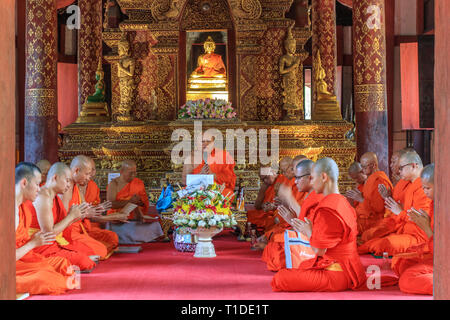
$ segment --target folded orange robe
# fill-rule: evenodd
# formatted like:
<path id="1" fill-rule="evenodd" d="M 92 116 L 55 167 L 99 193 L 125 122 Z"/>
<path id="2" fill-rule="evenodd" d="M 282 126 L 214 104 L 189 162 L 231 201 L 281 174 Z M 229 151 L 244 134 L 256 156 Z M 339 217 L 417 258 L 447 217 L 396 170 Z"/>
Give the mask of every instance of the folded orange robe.
<path id="1" fill-rule="evenodd" d="M 292 229 L 289 227 L 282 229 L 274 230 L 269 239 L 268 243 L 264 249 L 262 259 L 267 265 L 268 270 L 277 271 L 281 269 L 286 267 L 285 247 L 284 236 L 285 230 Z M 298 218 L 303 220 L 305 217 L 309 218 L 315 208 L 318 204 L 323 198 L 323 194 L 318 194 L 313 191 L 306 195 L 299 204 L 301 206 L 301 210 Z"/>
<path id="2" fill-rule="evenodd" d="M 310 243 L 314 248 L 327 248 L 326 254 L 302 262 L 298 269 L 281 269 L 274 277 L 271 284 L 274 291 L 342 291 L 348 289 L 360 289 L 365 286 L 367 278 L 356 249 L 357 225 L 355 211 L 345 197 L 339 194 L 330 194 L 322 199 L 310 217 L 313 227 Z"/>
<path id="3" fill-rule="evenodd" d="M 424 194 L 422 187 L 421 179 L 417 178 L 414 182 L 409 185 L 405 193 L 405 202 L 403 206 L 403 211 L 397 216 L 393 217 L 395 224 L 395 231 L 381 238 L 374 238 L 366 242 L 357 249 L 360 254 L 369 253 L 373 253 L 377 255 L 382 255 L 384 251 L 389 253 L 389 255 L 394 255 L 399 253 L 406 252 L 408 248 L 426 243 L 429 239 L 426 235 L 414 222 L 410 221 L 406 211 L 413 207 L 418 210 L 421 209 L 428 213 L 430 210 L 431 200 Z"/>
<path id="4" fill-rule="evenodd" d="M 361 240 L 364 242 L 374 238 L 379 238 L 387 235 L 393 232 L 395 232 L 396 222 L 395 216 L 390 210 L 385 208 L 384 218 L 378 222 L 376 226 L 372 227 L 364 232 L 361 236 Z M 392 197 L 396 202 L 400 202 L 403 206 L 405 202 L 405 195 L 407 188 L 412 182 L 406 180 L 400 179 L 394 187 L 392 193 Z"/>
<path id="5" fill-rule="evenodd" d="M 50 245 L 41 246 L 32 250 L 46 257 L 63 257 L 70 261 L 70 263 L 77 266 L 82 270 L 89 270 L 95 267 L 95 262 L 88 257 L 90 250 L 90 248 L 78 241 L 71 240 L 70 237 L 71 231 L 69 226 L 58 236 L 56 241 Z M 30 227 L 30 233 L 37 232 L 40 228 L 35 209 L 31 201 L 28 201 L 23 204 L 23 209 L 26 217 L 31 220 Z M 57 196 L 54 197 L 52 211 L 55 225 L 66 217 L 67 213 L 61 199 Z"/>
<path id="6" fill-rule="evenodd" d="M 66 259 L 62 257 L 53 257 L 47 258 L 31 250 L 20 259 L 16 261 L 16 292 L 35 294 L 59 294 L 64 293 L 67 289 L 67 280 L 73 273 L 70 268 L 70 262 Z M 19 223 L 16 232 L 16 249 L 20 248 L 31 240 L 28 232 L 31 221 L 30 217 L 26 218 L 22 204 L 19 208 Z"/>
<path id="7" fill-rule="evenodd" d="M 401 291 L 407 293 L 433 295 L 433 237 L 431 237 L 427 243 L 417 246 L 409 248 L 406 253 L 403 253 L 395 255 L 392 260 L 392 268 L 399 276 L 399 286 Z M 434 204 L 432 201 L 430 210 L 431 226 L 434 230 Z"/>
<path id="8" fill-rule="evenodd" d="M 91 237 L 89 233 L 93 230 L 89 219 L 85 219 L 76 222 L 71 225 L 71 232 L 70 239 L 82 242 L 91 249 L 90 255 L 98 255 L 101 259 L 105 259 L 108 255 L 108 251 L 105 245 L 101 242 Z M 77 185 L 73 186 L 72 198 L 69 202 L 69 208 L 73 205 L 78 205 L 82 203 L 82 199 L 81 194 Z M 107 230 L 107 234 L 112 232 Z"/>
<path id="9" fill-rule="evenodd" d="M 385 210 L 385 203 L 379 192 L 378 187 L 382 183 L 388 190 L 392 192 L 393 186 L 386 174 L 382 171 L 378 171 L 371 174 L 366 181 L 363 188 L 362 194 L 364 198 L 364 201 L 355 207 L 357 215 L 358 230 L 358 234 L 361 234 L 372 227 L 376 225 L 384 218 Z"/>
<path id="10" fill-rule="evenodd" d="M 107 254 L 102 260 L 110 257 L 118 246 L 118 235 L 114 232 L 106 229 L 102 229 L 100 223 L 92 222 L 88 219 L 83 219 L 83 225 L 89 236 L 96 240 L 100 242 L 105 246 L 107 250 Z M 97 185 L 93 180 L 90 180 L 86 188 L 84 199 L 84 201 L 93 205 L 98 205 L 100 202 L 100 190 Z M 81 203 L 81 198 L 79 195 L 79 189 L 77 186 L 78 195 L 74 193 L 76 193 L 76 189 L 74 188 L 73 196 L 71 201 L 69 205 L 78 204 L 79 200 Z"/>
<path id="11" fill-rule="evenodd" d="M 148 215 L 148 212 L 150 205 L 143 181 L 135 177 L 131 182 L 124 186 L 121 190 L 117 192 L 115 201 L 124 201 L 129 200 L 135 195 L 139 195 L 140 199 L 144 204 L 144 206 L 140 206 L 139 208 L 144 215 Z M 127 218 L 131 220 L 138 218 L 134 216 L 134 212 L 131 212 Z M 112 209 L 108 211 L 108 215 L 121 210 L 116 209 Z"/>
<path id="12" fill-rule="evenodd" d="M 207 162 L 211 172 L 215 175 L 214 179 L 215 183 L 221 185 L 225 184 L 225 188 L 222 193 L 224 196 L 228 196 L 231 200 L 233 197 L 236 180 L 236 176 L 234 172 L 234 168 L 235 164 L 233 159 L 229 153 L 223 150 L 217 149 L 213 149 L 211 153 L 208 157 Z M 191 174 L 199 174 L 205 164 L 204 160 L 202 160 L 202 163 L 193 170 Z"/>
<path id="13" fill-rule="evenodd" d="M 259 210 L 255 209 L 253 210 L 248 210 L 247 213 L 247 221 L 260 227 L 264 226 L 264 220 L 266 215 L 269 215 L 263 210 Z M 274 183 L 268 187 L 265 192 L 263 203 L 271 203 L 273 202 L 275 197 L 275 193 L 274 189 L 275 183 Z"/>
<path id="14" fill-rule="evenodd" d="M 356 207 L 359 203 L 359 202 L 352 199 L 348 198 L 348 200 L 353 207 Z M 364 184 L 359 184 L 357 187 L 358 191 L 359 190 L 362 194 L 364 189 Z"/>

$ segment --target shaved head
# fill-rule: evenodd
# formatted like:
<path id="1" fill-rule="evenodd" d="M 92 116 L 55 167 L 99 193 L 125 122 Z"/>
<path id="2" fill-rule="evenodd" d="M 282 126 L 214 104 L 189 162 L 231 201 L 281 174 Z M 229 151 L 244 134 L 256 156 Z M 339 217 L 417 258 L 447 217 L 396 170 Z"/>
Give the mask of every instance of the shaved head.
<path id="1" fill-rule="evenodd" d="M 363 162 L 368 163 L 376 163 L 378 166 L 378 162 L 377 155 L 375 153 L 371 152 L 367 152 L 363 154 L 360 159 L 361 165 Z"/>
<path id="2" fill-rule="evenodd" d="M 65 163 L 61 162 L 56 162 L 56 163 L 52 165 L 48 172 L 47 176 L 47 180 L 49 180 L 54 176 L 61 176 L 66 174 L 67 175 L 70 177 L 71 174 L 70 169 Z"/>
<path id="3" fill-rule="evenodd" d="M 309 158 L 305 157 L 307 156 L 301 155 L 296 155 L 298 156 L 294 157 L 292 162 L 293 164 L 293 168 L 295 169 L 298 164 L 303 161 Z"/>
<path id="4" fill-rule="evenodd" d="M 71 170 L 72 169 L 77 168 L 82 168 L 89 167 L 91 162 L 91 159 L 88 157 L 84 155 L 77 155 L 72 161 L 70 165 Z"/>
<path id="5" fill-rule="evenodd" d="M 401 156 L 399 160 L 401 161 L 399 162 L 403 162 L 405 161 L 411 163 L 416 163 L 420 166 L 423 167 L 423 164 L 421 159 L 417 152 L 414 150 L 410 150 L 408 151 L 407 151 L 403 154 Z"/>
<path id="6" fill-rule="evenodd" d="M 302 172 L 308 172 L 310 173 L 314 164 L 314 161 L 307 159 L 300 162 L 296 165 L 296 169 L 301 171 Z"/>
<path id="7" fill-rule="evenodd" d="M 366 152 L 361 156 L 360 161 L 361 166 L 365 175 L 369 176 L 375 172 L 379 171 L 378 164 L 378 160 L 376 154 L 372 152 Z"/>
<path id="8" fill-rule="evenodd" d="M 121 170 L 126 170 L 131 168 L 136 167 L 136 162 L 132 160 L 125 160 L 122 162 L 121 169 L 119 170 L 123 171 Z"/>
<path id="9" fill-rule="evenodd" d="M 339 169 L 336 163 L 333 159 L 327 157 L 319 160 L 315 163 L 313 168 L 314 172 L 319 174 L 324 173 L 330 178 L 330 180 L 336 183 L 338 182 L 339 174 Z"/>
<path id="10" fill-rule="evenodd" d="M 355 161 L 356 162 L 353 162 L 350 166 L 348 170 L 349 174 L 360 173 L 358 172 L 362 171 L 362 167 L 360 163 Z"/>
<path id="11" fill-rule="evenodd" d="M 280 173 L 287 177 L 288 179 L 292 179 L 294 176 L 293 163 L 293 159 L 290 157 L 283 157 L 280 161 L 279 163 Z"/>
<path id="12" fill-rule="evenodd" d="M 42 171 L 40 172 L 44 171 L 48 172 L 49 168 L 50 170 L 51 164 L 48 160 L 44 159 L 41 160 L 36 163 L 36 166 Z"/>
<path id="13" fill-rule="evenodd" d="M 421 179 L 432 184 L 434 184 L 434 167 L 435 167 L 434 163 L 433 163 L 424 167 L 421 173 Z"/>
<path id="14" fill-rule="evenodd" d="M 136 162 L 132 160 L 124 160 L 121 167 L 120 171 L 120 175 L 123 180 L 128 183 L 132 181 L 136 178 L 137 174 L 136 167 L 137 169 Z"/>
<path id="15" fill-rule="evenodd" d="M 82 155 L 77 155 L 72 161 L 70 167 L 72 174 L 72 178 L 74 183 L 80 185 L 80 186 L 84 186 L 88 183 L 90 179 L 91 167 L 91 160 L 88 156 Z"/>

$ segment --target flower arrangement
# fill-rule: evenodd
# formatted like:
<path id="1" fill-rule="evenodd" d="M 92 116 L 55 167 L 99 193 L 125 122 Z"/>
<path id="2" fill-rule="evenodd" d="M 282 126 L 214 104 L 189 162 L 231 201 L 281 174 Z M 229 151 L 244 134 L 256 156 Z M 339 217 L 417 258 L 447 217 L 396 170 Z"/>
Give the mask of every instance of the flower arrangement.
<path id="1" fill-rule="evenodd" d="M 181 106 L 180 110 L 178 115 L 180 119 L 232 119 L 236 117 L 236 113 L 233 108 L 230 102 L 222 99 L 212 99 L 206 98 L 205 100 L 201 99 L 197 100 L 188 100 L 185 105 Z"/>
<path id="2" fill-rule="evenodd" d="M 221 194 L 219 187 L 215 183 L 205 188 L 200 188 L 196 190 L 184 197 L 177 199 L 173 205 L 174 207 L 173 224 L 179 227 L 188 227 L 192 229 L 216 227 L 218 228 L 235 226 L 237 223 L 231 210 L 231 200 Z"/>

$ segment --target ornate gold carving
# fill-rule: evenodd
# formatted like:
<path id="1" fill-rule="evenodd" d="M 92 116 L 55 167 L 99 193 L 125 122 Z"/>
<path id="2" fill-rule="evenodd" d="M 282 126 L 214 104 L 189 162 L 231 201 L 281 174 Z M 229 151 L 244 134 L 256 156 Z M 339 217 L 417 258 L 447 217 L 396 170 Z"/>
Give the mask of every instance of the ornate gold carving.
<path id="1" fill-rule="evenodd" d="M 181 29 L 184 30 L 226 29 L 232 29 L 233 27 L 232 20 L 228 6 L 223 0 L 211 0 L 207 1 L 209 9 L 206 11 L 203 5 L 205 1 L 192 0 L 188 0 L 181 21 Z"/>
<path id="2" fill-rule="evenodd" d="M 262 8 L 261 4 L 259 0 L 229 0 L 231 9 L 232 7 L 232 12 L 235 19 L 259 19 L 262 12 Z"/>
<path id="3" fill-rule="evenodd" d="M 175 20 L 180 16 L 181 10 L 184 6 L 186 0 L 163 0 L 159 1 L 154 1 L 151 5 L 151 13 L 153 17 L 156 21 L 167 20 Z"/>
<path id="4" fill-rule="evenodd" d="M 57 107 L 56 90 L 52 89 L 26 89 L 25 94 L 25 105 L 27 106 L 25 109 L 25 116 L 40 116 L 38 117 L 57 116 Z"/>
<path id="5" fill-rule="evenodd" d="M 126 37 L 126 34 L 124 33 L 122 38 L 118 45 L 119 51 L 119 55 L 120 59 L 117 65 L 120 90 L 120 103 L 118 113 L 115 118 L 119 121 L 130 121 L 134 119 L 131 114 L 131 110 L 135 101 L 135 92 L 136 86 L 134 77 L 135 75 L 135 67 L 136 63 L 135 59 L 131 57 L 130 52 L 130 45 Z"/>
<path id="6" fill-rule="evenodd" d="M 383 111 L 386 111 L 386 90 L 384 84 L 367 84 L 363 85 L 354 85 L 355 107 L 355 111 L 358 112 Z"/>

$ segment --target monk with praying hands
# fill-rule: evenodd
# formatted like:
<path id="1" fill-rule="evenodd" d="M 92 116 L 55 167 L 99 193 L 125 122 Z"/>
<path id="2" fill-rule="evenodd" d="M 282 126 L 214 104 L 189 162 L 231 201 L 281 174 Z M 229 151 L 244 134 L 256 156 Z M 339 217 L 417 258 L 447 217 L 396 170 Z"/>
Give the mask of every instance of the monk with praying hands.
<path id="1" fill-rule="evenodd" d="M 397 201 L 390 197 L 385 200 L 385 206 L 393 215 L 392 221 L 394 225 L 391 232 L 384 236 L 370 239 L 357 249 L 360 254 L 368 253 L 373 253 L 377 255 L 382 255 L 385 251 L 390 255 L 406 252 L 411 247 L 423 244 L 428 241 L 428 235 L 412 221 L 410 221 L 407 212 L 412 208 L 430 213 L 431 207 L 431 200 L 425 194 L 422 188 L 422 183 L 420 175 L 423 168 L 422 161 L 419 156 L 415 151 L 408 151 L 400 156 L 399 165 L 401 179 L 411 182 L 405 191 L 404 199 L 403 203 Z"/>
<path id="2" fill-rule="evenodd" d="M 126 210 L 129 203 L 136 207 L 129 213 L 127 223 L 111 223 L 110 228 L 119 236 L 119 244 L 139 244 L 152 241 L 164 235 L 157 215 L 149 215 L 149 209 L 150 205 L 143 181 L 136 177 L 137 173 L 136 163 L 131 160 L 123 160 L 120 172 L 120 176 L 112 180 L 107 187 L 107 200 L 112 202 L 112 210 L 108 211 L 108 215 L 120 213 L 122 210 Z"/>
<path id="3" fill-rule="evenodd" d="M 355 209 L 349 203 L 346 198 L 339 193 L 338 183 L 339 171 L 337 164 L 330 158 L 324 158 L 317 161 L 314 165 L 311 172 L 311 183 L 315 192 L 324 196 L 317 205 L 312 213 L 305 220 L 291 219 L 291 223 L 295 230 L 303 234 L 308 240 L 317 257 L 303 261 L 297 269 L 281 269 L 274 277 L 271 284 L 274 291 L 341 291 L 349 289 L 358 289 L 366 285 L 366 275 L 356 249 L 357 225 Z"/>
<path id="4" fill-rule="evenodd" d="M 25 213 L 23 206 L 24 202 L 31 202 L 35 200 L 38 195 L 41 178 L 40 169 L 32 163 L 21 162 L 16 166 L 15 175 L 15 219 L 16 241 L 16 293 L 43 294 L 60 294 L 66 292 L 68 279 L 74 272 L 69 261 L 63 257 L 57 256 L 47 258 L 40 254 L 36 253 L 33 249 L 52 244 L 56 241 L 56 236 L 54 232 L 45 232 L 41 231 L 34 233 L 30 238 L 29 231 L 31 217 Z"/>
<path id="5" fill-rule="evenodd" d="M 356 208 L 358 227 L 358 233 L 361 234 L 370 228 L 378 224 L 384 217 L 385 209 L 383 197 L 380 194 L 378 189 L 380 185 L 384 185 L 386 189 L 391 190 L 393 187 L 389 179 L 385 173 L 378 168 L 378 160 L 376 154 L 371 152 L 367 152 L 361 157 L 360 161 L 363 172 L 367 177 L 362 192 L 356 189 L 348 191 L 345 196 L 359 203 L 354 207 Z"/>
<path id="6" fill-rule="evenodd" d="M 362 194 L 367 177 L 364 173 L 361 164 L 358 162 L 353 162 L 350 166 L 348 170 L 348 174 L 351 179 L 355 182 L 355 186 L 354 190 L 358 191 Z M 355 207 L 359 204 L 359 202 L 349 198 L 350 203 Z"/>

